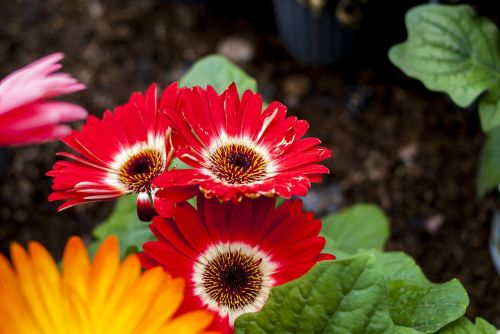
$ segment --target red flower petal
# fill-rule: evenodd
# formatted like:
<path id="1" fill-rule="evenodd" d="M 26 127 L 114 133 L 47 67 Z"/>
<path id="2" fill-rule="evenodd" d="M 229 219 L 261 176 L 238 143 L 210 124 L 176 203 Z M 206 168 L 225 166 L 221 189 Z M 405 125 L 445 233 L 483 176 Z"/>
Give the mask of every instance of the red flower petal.
<path id="1" fill-rule="evenodd" d="M 147 268 L 157 264 L 191 282 L 187 293 L 198 301 L 191 304 L 204 305 L 217 313 L 219 323 L 231 329 L 236 315 L 253 310 L 257 311 L 268 296 L 269 287 L 264 287 L 257 282 L 253 287 L 245 286 L 243 280 L 231 281 L 240 271 L 249 266 L 261 274 L 263 278 L 274 286 L 286 283 L 303 275 L 318 261 L 333 259 L 333 255 L 320 253 L 325 243 L 324 237 L 317 236 L 321 228 L 321 222 L 314 219 L 313 215 L 302 211 L 301 201 L 288 201 L 276 208 L 274 198 L 242 199 L 241 203 L 235 204 L 231 201 L 222 203 L 215 199 L 207 199 L 198 195 L 198 210 L 185 203 L 176 207 L 173 219 L 155 218 L 151 227 L 159 241 L 144 244 L 143 263 Z M 240 290 L 230 290 L 235 294 L 247 293 L 252 290 L 259 298 L 244 299 L 245 296 L 215 299 L 230 288 L 242 285 Z M 227 281 L 229 285 L 223 289 L 217 287 Z M 239 304 L 238 300 L 249 300 L 245 303 Z"/>
<path id="2" fill-rule="evenodd" d="M 173 84 L 165 89 L 158 106 L 157 87 L 153 83 L 144 94 L 134 92 L 126 104 L 116 107 L 114 111 L 106 111 L 101 119 L 90 115 L 81 131 L 73 131 L 61 140 L 77 153 L 60 152 L 58 155 L 68 158 L 70 161 L 58 161 L 47 175 L 53 177 L 53 193 L 48 200 L 64 200 L 68 202 L 59 207 L 63 209 L 82 203 L 115 198 L 128 193 L 140 193 L 137 210 L 141 220 L 150 221 L 155 212 L 147 196 L 154 193 L 152 179 L 167 168 L 174 156 L 169 141 L 169 121 L 164 112 L 171 112 L 176 108 L 179 92 L 177 84 Z M 166 215 L 171 205 L 161 201 L 155 204 L 161 212 Z"/>
<path id="3" fill-rule="evenodd" d="M 169 201 L 171 200 L 161 198 L 155 195 L 154 198 L 154 207 L 157 214 L 163 217 L 172 217 L 174 213 L 175 202 Z"/>
<path id="4" fill-rule="evenodd" d="M 179 230 L 174 220 L 170 219 L 166 219 L 158 216 L 153 219 L 153 223 L 151 225 L 151 229 L 155 236 L 161 241 L 168 243 L 179 252 L 195 260 L 198 255 L 195 249 L 188 244 L 182 234 Z"/>
<path id="5" fill-rule="evenodd" d="M 318 175 L 329 171 L 325 168 L 316 168 L 310 172 L 308 168 L 331 156 L 330 150 L 319 146 L 320 142 L 317 138 L 302 138 L 309 127 L 308 122 L 292 117 L 286 117 L 286 107 L 278 102 L 272 102 L 262 113 L 262 100 L 259 94 L 248 91 L 244 92 L 241 102 L 235 85 L 231 84 L 226 91 L 219 95 L 209 86 L 206 90 L 196 87 L 182 92 L 181 107 L 166 113 L 173 126 L 172 144 L 179 158 L 194 169 L 187 171 L 168 172 L 155 179 L 155 185 L 159 187 L 198 185 L 207 197 L 217 197 L 221 200 L 239 202 L 243 196 L 251 197 L 279 195 L 288 198 L 294 195 L 306 195 L 311 183 L 319 180 Z M 314 174 L 311 179 L 308 174 Z"/>
<path id="6" fill-rule="evenodd" d="M 140 193 L 137 197 L 137 210 L 138 218 L 142 221 L 148 222 L 152 220 L 154 216 L 158 215 L 157 214 L 150 202 L 149 197 L 147 193 Z"/>
<path id="7" fill-rule="evenodd" d="M 170 202 L 179 202 L 186 201 L 191 198 L 195 196 L 199 193 L 198 186 L 193 186 L 179 187 L 171 186 L 173 187 L 163 188 L 159 190 L 155 193 L 155 197 L 157 197 Z"/>

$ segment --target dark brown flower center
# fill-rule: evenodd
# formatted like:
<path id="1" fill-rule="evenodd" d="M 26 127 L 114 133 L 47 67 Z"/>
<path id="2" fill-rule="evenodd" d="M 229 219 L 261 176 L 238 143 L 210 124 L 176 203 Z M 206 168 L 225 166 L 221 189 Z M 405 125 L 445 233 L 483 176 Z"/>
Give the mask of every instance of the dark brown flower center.
<path id="1" fill-rule="evenodd" d="M 219 255 L 208 263 L 203 273 L 203 286 L 210 297 L 221 305 L 233 309 L 239 309 L 245 306 L 253 303 L 261 291 L 262 288 L 263 274 L 260 268 L 260 264 L 261 260 L 257 261 L 251 257 L 238 251 L 224 253 Z"/>
<path id="2" fill-rule="evenodd" d="M 227 161 L 228 159 L 228 163 L 232 164 L 234 167 L 238 167 L 244 170 L 248 170 L 251 167 L 252 161 L 250 156 L 244 153 L 240 152 L 233 152 L 228 155 Z"/>
<path id="3" fill-rule="evenodd" d="M 137 192 L 150 191 L 151 183 L 154 177 L 155 177 L 164 171 L 165 166 L 161 153 L 154 149 L 146 149 L 129 158 L 121 167 L 118 174 L 119 180 L 131 190 Z"/>
<path id="4" fill-rule="evenodd" d="M 262 156 L 253 149 L 243 145 L 237 144 L 232 144 L 220 147 L 210 156 L 210 169 L 216 177 L 230 184 L 246 184 L 258 181 L 265 177 L 267 162 Z"/>

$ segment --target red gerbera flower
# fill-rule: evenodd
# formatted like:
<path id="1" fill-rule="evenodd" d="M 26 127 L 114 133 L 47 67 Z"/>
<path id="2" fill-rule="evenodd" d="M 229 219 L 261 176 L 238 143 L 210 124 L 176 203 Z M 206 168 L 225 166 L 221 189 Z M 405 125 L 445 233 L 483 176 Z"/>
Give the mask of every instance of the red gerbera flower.
<path id="1" fill-rule="evenodd" d="M 317 163 L 331 156 L 331 150 L 319 146 L 320 140 L 316 138 L 302 138 L 308 129 L 308 123 L 295 117 L 286 117 L 286 107 L 278 102 L 272 102 L 262 113 L 262 100 L 260 95 L 247 90 L 240 100 L 236 87 L 233 83 L 221 96 L 209 85 L 205 91 L 199 87 L 184 91 L 180 109 L 171 109 L 166 112 L 173 125 L 172 141 L 178 157 L 194 169 L 181 169 L 170 171 L 161 175 L 154 180 L 154 184 L 159 187 L 184 186 L 198 186 L 208 198 L 216 196 L 220 199 L 226 201 L 230 199 L 240 200 L 243 195 L 251 197 L 279 195 L 288 198 L 293 195 L 305 195 L 312 182 L 319 181 L 322 174 L 330 172 L 325 166 Z"/>
<path id="2" fill-rule="evenodd" d="M 202 196 L 198 196 L 198 210 L 184 202 L 177 205 L 172 218 L 155 217 L 150 228 L 159 240 L 143 244 L 144 252 L 140 256 L 144 267 L 148 268 L 160 265 L 175 276 L 185 277 L 195 307 L 203 305 L 218 315 L 220 325 L 231 332 L 235 320 L 239 315 L 260 310 L 267 299 L 271 288 L 298 278 L 304 274 L 316 263 L 321 260 L 335 259 L 333 255 L 320 253 L 326 244 L 324 238 L 317 235 L 321 229 L 321 222 L 314 219 L 313 214 L 302 211 L 302 202 L 298 200 L 290 200 L 275 209 L 275 199 L 265 197 L 254 199 L 243 198 L 240 204 L 229 202 L 220 203 L 217 199 L 206 199 Z"/>
<path id="3" fill-rule="evenodd" d="M 51 98 L 85 89 L 85 86 L 66 73 L 53 73 L 62 67 L 58 62 L 64 57 L 62 53 L 55 53 L 40 59 L 14 72 L 0 81 L 0 146 L 6 146 L 39 143 L 54 140 L 70 132 L 70 128 L 62 123 L 83 119 L 87 116 L 87 112 L 82 108 L 70 103 L 59 101 L 47 101 Z"/>
<path id="4" fill-rule="evenodd" d="M 177 102 L 178 91 L 177 84 L 175 83 L 165 89 L 158 106 L 156 87 L 154 83 L 145 94 L 134 93 L 126 104 L 116 108 L 113 113 L 108 110 L 104 114 L 102 120 L 90 115 L 81 131 L 75 131 L 61 140 L 81 155 L 64 152 L 57 153 L 75 161 L 58 161 L 47 175 L 54 177 L 53 191 L 48 200 L 65 200 L 66 202 L 59 207 L 59 211 L 81 203 L 115 198 L 130 193 L 138 193 L 137 209 L 140 220 L 150 221 L 155 212 L 151 205 L 153 199 L 156 209 L 161 211 L 165 204 L 158 200 L 151 184 L 153 178 L 166 170 L 172 159 L 173 153 L 168 144 L 169 138 L 168 121 L 164 114 L 174 108 Z"/>

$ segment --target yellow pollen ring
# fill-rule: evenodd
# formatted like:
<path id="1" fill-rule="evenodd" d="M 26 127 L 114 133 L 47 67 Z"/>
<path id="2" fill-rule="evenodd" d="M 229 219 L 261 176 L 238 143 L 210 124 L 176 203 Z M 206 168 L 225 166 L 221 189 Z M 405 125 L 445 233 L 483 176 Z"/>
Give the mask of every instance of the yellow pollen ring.
<path id="1" fill-rule="evenodd" d="M 150 191 L 151 183 L 154 177 L 155 177 L 164 171 L 165 167 L 165 163 L 161 153 L 157 150 L 149 148 L 141 151 L 130 157 L 120 168 L 118 172 L 118 180 L 129 189 L 135 192 L 139 192 Z"/>
<path id="2" fill-rule="evenodd" d="M 267 160 L 255 150 L 247 146 L 240 144 L 229 144 L 218 148 L 215 152 L 210 155 L 209 162 L 209 169 L 217 178 L 230 184 L 249 184 L 263 179 L 266 175 Z"/>
<path id="3" fill-rule="evenodd" d="M 248 305 L 252 305 L 261 292 L 263 283 L 263 274 L 260 267 L 262 259 L 257 260 L 239 251 L 234 251 L 220 254 L 207 264 L 203 273 L 203 286 L 209 297 L 220 305 L 233 310 L 241 309 Z"/>

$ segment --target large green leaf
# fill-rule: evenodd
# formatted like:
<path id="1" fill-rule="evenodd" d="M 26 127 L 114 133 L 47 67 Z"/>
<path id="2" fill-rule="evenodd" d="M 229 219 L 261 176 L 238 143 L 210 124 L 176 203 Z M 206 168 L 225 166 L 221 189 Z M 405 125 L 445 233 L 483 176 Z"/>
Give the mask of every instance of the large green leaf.
<path id="1" fill-rule="evenodd" d="M 386 253 L 376 252 L 380 272 L 384 277 L 387 285 L 390 315 L 396 325 L 425 333 L 432 333 L 464 315 L 469 302 L 467 294 L 460 282 L 456 279 L 440 284 L 435 284 L 429 281 L 412 258 L 402 252 Z M 404 333 L 400 328 L 399 332 Z"/>
<path id="2" fill-rule="evenodd" d="M 331 252 L 339 257 L 337 253 L 344 253 L 353 254 L 362 249 L 373 249 L 382 250 L 389 235 L 389 223 L 388 219 L 384 213 L 379 207 L 369 204 L 358 204 L 322 218 L 322 235 L 326 236 L 327 244 L 325 251 Z"/>
<path id="3" fill-rule="evenodd" d="M 464 317 L 463 317 L 450 324 L 438 332 L 440 334 L 496 334 L 497 332 L 494 326 L 493 326 L 483 319 L 479 318 L 476 318 L 476 322 L 474 325 L 471 321 Z"/>
<path id="4" fill-rule="evenodd" d="M 463 286 L 456 280 L 441 284 L 435 284 L 430 282 L 412 258 L 401 252 L 389 253 L 381 252 L 389 234 L 389 223 L 387 217 L 377 206 L 366 204 L 360 204 L 323 218 L 322 234 L 326 236 L 327 244 L 326 251 L 330 251 L 339 258 L 345 258 L 361 249 L 375 249 L 371 252 L 376 255 L 380 274 L 386 284 L 388 291 L 387 299 L 392 320 L 399 327 L 395 330 L 399 333 L 431 333 L 438 330 L 445 325 L 463 316 L 469 301 Z"/>
<path id="5" fill-rule="evenodd" d="M 248 89 L 255 91 L 257 90 L 257 84 L 255 80 L 238 67 L 222 56 L 216 55 L 210 55 L 196 62 L 190 70 L 183 77 L 180 81 L 180 85 L 188 87 L 196 86 L 200 86 L 204 88 L 208 85 L 211 85 L 218 93 L 222 93 L 233 81 L 235 83 L 240 93 Z"/>
<path id="6" fill-rule="evenodd" d="M 394 322 L 399 325 L 419 330 L 425 333 L 433 333 L 449 323 L 464 315 L 468 302 L 468 297 L 460 282 L 455 279 L 446 283 L 440 284 L 433 284 L 419 285 L 400 280 L 400 281 L 393 280 L 388 283 L 390 305 L 389 308 L 391 316 Z"/>
<path id="7" fill-rule="evenodd" d="M 500 183 L 500 126 L 487 133 L 487 137 L 482 149 L 479 162 L 478 173 L 476 180 L 477 185 L 476 186 L 478 196 L 482 196 L 489 191 L 497 188 Z"/>
<path id="8" fill-rule="evenodd" d="M 489 131 L 500 124 L 500 39 L 497 27 L 491 22 L 476 15 L 471 7 L 467 5 L 454 6 L 450 5 L 437 5 L 422 5 L 409 10 L 406 16 L 406 24 L 408 31 L 408 39 L 403 43 L 393 46 L 388 53 L 391 61 L 408 75 L 421 80 L 428 89 L 448 93 L 455 103 L 463 107 L 470 105 L 481 93 L 487 92 L 485 96 L 481 99 L 479 107 L 482 126 L 485 131 Z"/>
<path id="9" fill-rule="evenodd" d="M 382 269 L 381 272 L 387 281 L 394 280 L 402 280 L 417 284 L 425 284 L 429 282 L 422 271 L 413 258 L 402 252 L 374 252 L 377 258 L 378 264 Z"/>
<path id="10" fill-rule="evenodd" d="M 313 334 L 317 333 L 354 334 L 393 333 L 394 327 L 387 310 L 386 290 L 377 268 L 374 256 L 369 254 L 364 254 L 342 260 L 323 262 L 314 267 L 306 276 L 285 285 L 273 289 L 270 296 L 263 309 L 257 313 L 243 315 L 236 320 L 235 333 L 248 334 L 271 333 L 275 334 L 288 333 L 304 333 Z"/>
<path id="11" fill-rule="evenodd" d="M 395 334 L 423 334 L 423 332 L 410 328 L 402 326 L 396 326 L 395 329 Z"/>
<path id="12" fill-rule="evenodd" d="M 141 250 L 144 243 L 150 240 L 153 240 L 153 235 L 149 228 L 149 224 L 141 221 L 138 219 L 136 209 L 136 195 L 127 195 L 118 199 L 113 213 L 100 225 L 93 230 L 93 233 L 97 240 L 91 247 L 93 251 L 99 244 L 102 240 L 111 235 L 117 236 L 120 242 L 120 248 L 122 257 L 131 247 Z"/>

